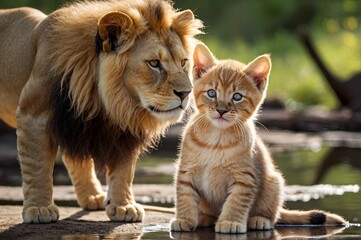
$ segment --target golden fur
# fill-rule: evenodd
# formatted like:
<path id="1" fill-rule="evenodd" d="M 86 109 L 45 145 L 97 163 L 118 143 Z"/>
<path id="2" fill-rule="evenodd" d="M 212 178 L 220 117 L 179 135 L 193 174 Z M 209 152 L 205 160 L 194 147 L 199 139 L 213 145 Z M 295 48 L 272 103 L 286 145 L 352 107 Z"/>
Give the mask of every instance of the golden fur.
<path id="1" fill-rule="evenodd" d="M 0 62 L 0 82 L 0 115 L 1 119 L 11 126 L 16 127 L 15 111 L 19 103 L 19 97 L 24 86 L 28 79 L 33 67 L 35 56 L 35 50 L 32 44 L 32 34 L 33 30 L 40 20 L 42 20 L 45 16 L 43 13 L 34 9 L 26 8 L 19 8 L 21 9 L 7 10 L 0 10 L 0 15 L 1 19 L 0 24 L 0 49 L 1 53 Z M 19 41 L 19 44 L 12 44 L 15 40 Z M 13 55 L 19 56 L 14 58 Z"/>
<path id="2" fill-rule="evenodd" d="M 53 61 L 52 71 L 62 75 L 62 84 L 66 79 L 67 75 L 71 74 L 69 85 L 72 103 L 78 113 L 88 112 L 88 118 L 92 118 L 100 112 L 104 105 L 113 120 L 123 129 L 130 129 L 135 135 L 143 131 L 154 130 L 157 135 L 163 130 L 164 126 L 168 126 L 167 122 L 160 122 L 155 119 L 145 110 L 143 106 L 139 106 L 139 101 L 127 95 L 132 94 L 127 87 L 134 91 L 139 91 L 133 86 L 127 86 L 128 84 L 135 85 L 139 82 L 129 82 L 134 79 L 119 81 L 120 76 L 127 74 L 135 69 L 128 70 L 132 63 L 144 61 L 146 51 L 154 57 L 159 58 L 157 51 L 149 50 L 161 42 L 168 48 L 179 48 L 180 53 L 176 57 L 186 56 L 191 50 L 191 38 L 195 35 L 201 33 L 201 22 L 193 19 L 191 11 L 185 11 L 181 14 L 175 12 L 169 4 L 163 3 L 160 10 L 154 9 L 160 1 L 114 1 L 107 2 L 77 3 L 53 13 L 54 22 L 50 42 L 52 48 L 51 57 Z M 103 59 L 98 66 L 99 73 L 95 72 L 98 60 L 96 49 L 88 47 L 94 44 L 94 37 L 97 32 L 96 22 L 107 14 L 115 11 L 127 13 L 132 22 L 126 31 L 122 28 L 122 39 L 117 40 L 123 43 L 117 54 L 110 55 Z M 141 83 L 148 82 L 153 78 L 147 71 L 137 75 Z M 154 11 L 161 11 L 162 19 L 157 19 Z M 135 112 L 139 113 L 139 119 L 133 118 Z M 156 50 L 167 50 L 156 46 Z M 100 94 L 96 94 L 100 85 Z M 108 81 L 105 86 L 103 79 Z M 140 50 L 146 50 L 139 55 Z M 115 109 L 124 109 L 119 112 Z M 156 35 L 160 33 L 160 39 Z M 122 83 L 126 86 L 118 86 Z M 114 94 L 115 89 L 118 93 Z M 181 41 L 181 46 L 178 37 Z"/>
<path id="3" fill-rule="evenodd" d="M 192 67 L 191 55 L 195 35 L 201 33 L 202 23 L 194 17 L 191 11 L 176 11 L 169 2 L 160 0 L 111 0 L 107 1 L 85 1 L 68 5 L 47 16 L 35 9 L 23 8 L 0 11 L 0 45 L 2 53 L 0 59 L 1 102 L 0 118 L 17 129 L 19 158 L 23 177 L 24 206 L 23 213 L 24 223 L 44 223 L 57 221 L 59 213 L 52 200 L 52 174 L 55 157 L 59 146 L 62 153 L 62 157 L 74 184 L 80 206 L 86 209 L 102 209 L 105 196 L 94 170 L 95 165 L 106 168 L 109 188 L 106 203 L 106 212 L 111 220 L 131 222 L 142 220 L 144 213 L 143 207 L 135 203 L 131 189 L 136 161 L 140 153 L 153 144 L 169 125 L 179 120 L 187 107 L 189 99 L 188 95 L 192 88 L 189 71 Z"/>
<path id="4" fill-rule="evenodd" d="M 216 60 L 205 45 L 200 44 L 195 48 L 194 57 L 196 79 L 194 83 L 194 94 L 196 109 L 185 129 L 181 150 L 177 166 L 177 174 L 175 178 L 176 190 L 176 219 L 171 222 L 171 231 L 190 231 L 200 226 L 210 226 L 215 224 L 215 231 L 222 233 L 243 233 L 250 229 L 263 230 L 272 229 L 276 222 L 284 224 L 342 224 L 346 221 L 337 215 L 315 210 L 306 212 L 300 211 L 292 211 L 283 209 L 283 195 L 284 180 L 281 174 L 275 166 L 271 157 L 265 145 L 257 135 L 254 123 L 254 118 L 266 94 L 268 79 L 271 68 L 271 61 L 268 55 L 262 55 L 247 65 L 233 60 Z"/>

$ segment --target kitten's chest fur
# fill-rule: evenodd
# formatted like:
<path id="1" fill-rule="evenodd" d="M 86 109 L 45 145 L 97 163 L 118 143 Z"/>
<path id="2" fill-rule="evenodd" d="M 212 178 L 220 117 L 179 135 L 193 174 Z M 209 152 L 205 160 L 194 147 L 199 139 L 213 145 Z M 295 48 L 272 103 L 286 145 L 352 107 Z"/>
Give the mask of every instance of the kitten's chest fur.
<path id="1" fill-rule="evenodd" d="M 182 163 L 187 170 L 192 172 L 194 187 L 198 189 L 203 198 L 208 202 L 215 206 L 221 207 L 229 193 L 230 188 L 237 178 L 235 174 L 236 169 L 249 168 L 252 161 L 250 161 L 253 141 L 253 137 L 251 135 L 244 138 L 234 137 L 236 134 L 213 131 L 206 132 L 195 132 L 190 129 L 189 128 L 186 145 L 193 146 L 185 149 L 189 157 L 186 156 L 187 162 Z"/>
<path id="2" fill-rule="evenodd" d="M 232 178 L 229 171 L 225 168 L 220 165 L 207 164 L 209 165 L 198 166 L 198 173 L 194 180 L 195 186 L 207 201 L 207 202 L 211 203 L 215 205 L 221 205 L 224 201 L 227 195 L 227 191 L 229 186 L 232 182 Z"/>

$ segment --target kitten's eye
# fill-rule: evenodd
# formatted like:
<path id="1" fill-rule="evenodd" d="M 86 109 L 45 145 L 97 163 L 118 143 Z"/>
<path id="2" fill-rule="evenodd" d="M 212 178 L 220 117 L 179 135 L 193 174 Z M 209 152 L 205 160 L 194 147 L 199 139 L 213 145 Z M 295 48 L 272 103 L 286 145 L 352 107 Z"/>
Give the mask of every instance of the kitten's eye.
<path id="1" fill-rule="evenodd" d="M 217 94 L 215 90 L 213 89 L 211 89 L 207 91 L 207 95 L 211 98 L 216 98 Z"/>
<path id="2" fill-rule="evenodd" d="M 154 68 L 159 69 L 161 66 L 160 61 L 157 59 L 154 59 L 147 61 L 148 66 L 153 69 L 156 69 Z"/>
<path id="3" fill-rule="evenodd" d="M 243 96 L 239 93 L 237 93 L 233 94 L 233 98 L 232 96 L 233 101 L 238 101 L 242 100 Z"/>
<path id="4" fill-rule="evenodd" d="M 188 59 L 182 59 L 181 62 L 181 67 L 184 68 L 185 67 L 187 62 L 188 62 Z"/>

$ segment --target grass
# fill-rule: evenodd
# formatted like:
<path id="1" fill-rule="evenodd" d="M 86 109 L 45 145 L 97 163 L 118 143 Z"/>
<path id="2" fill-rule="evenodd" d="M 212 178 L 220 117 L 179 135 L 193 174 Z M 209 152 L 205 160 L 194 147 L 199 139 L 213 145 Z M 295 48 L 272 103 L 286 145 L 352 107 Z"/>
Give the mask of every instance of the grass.
<path id="1" fill-rule="evenodd" d="M 246 43 L 240 39 L 226 44 L 222 41 L 216 38 L 206 37 L 204 41 L 218 58 L 231 58 L 239 60 L 246 63 L 252 60 L 257 56 L 264 53 L 271 53 L 273 62 L 268 93 L 268 97 L 275 97 L 284 101 L 287 106 L 306 107 L 312 105 L 321 105 L 330 109 L 337 107 L 338 101 L 328 84 L 310 58 L 295 35 L 282 32 L 276 32 L 272 38 L 261 40 L 253 44 Z M 312 34 L 319 53 L 326 64 L 334 74 L 345 79 L 355 73 L 361 71 L 361 66 L 360 62 L 361 56 L 361 34 L 343 30 L 333 33 L 328 33 L 320 31 Z"/>

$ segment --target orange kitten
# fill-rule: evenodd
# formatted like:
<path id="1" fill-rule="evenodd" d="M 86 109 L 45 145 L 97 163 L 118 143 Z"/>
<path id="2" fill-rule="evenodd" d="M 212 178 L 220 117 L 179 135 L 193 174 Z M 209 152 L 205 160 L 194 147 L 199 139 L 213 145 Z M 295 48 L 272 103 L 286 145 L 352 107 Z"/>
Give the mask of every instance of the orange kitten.
<path id="1" fill-rule="evenodd" d="M 243 233 L 250 229 L 265 230 L 272 229 L 275 223 L 292 224 L 345 224 L 345 220 L 340 216 L 317 210 L 309 211 L 291 211 L 283 208 L 283 195 L 284 179 L 274 163 L 265 145 L 257 135 L 254 120 L 256 114 L 265 97 L 271 66 L 271 61 L 269 55 L 262 55 L 247 65 L 233 60 L 216 60 L 205 45 L 200 43 L 196 48 L 194 54 L 195 73 L 194 88 L 194 96 L 196 109 L 185 129 L 178 165 L 178 170 L 175 179 L 177 199 L 176 204 L 176 219 L 171 222 L 171 231 L 190 231 L 199 226 L 210 226 L 215 224 L 215 231 L 223 233 Z"/>

